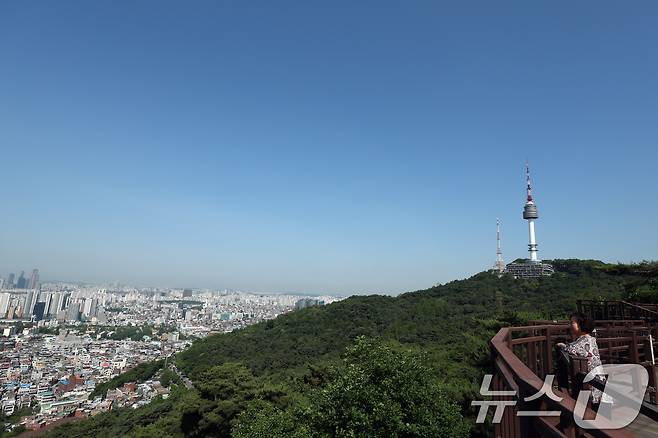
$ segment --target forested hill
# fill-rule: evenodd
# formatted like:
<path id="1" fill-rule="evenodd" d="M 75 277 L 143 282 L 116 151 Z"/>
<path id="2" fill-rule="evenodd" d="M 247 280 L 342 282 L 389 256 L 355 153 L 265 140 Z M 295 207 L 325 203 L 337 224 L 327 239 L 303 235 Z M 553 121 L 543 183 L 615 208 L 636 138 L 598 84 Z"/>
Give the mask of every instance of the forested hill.
<path id="1" fill-rule="evenodd" d="M 554 260 L 556 275 L 533 280 L 518 280 L 486 271 L 469 278 L 398 296 L 356 296 L 326 306 L 306 308 L 228 334 L 214 335 L 196 342 L 176 358 L 179 368 L 195 382 L 195 389 L 175 392 L 169 400 L 157 401 L 144 408 L 119 410 L 56 429 L 50 436 L 113 436 L 107 434 L 145 436 L 297 436 L 301 437 L 366 435 L 373 436 L 463 436 L 463 429 L 456 427 L 442 429 L 446 423 L 455 424 L 455 415 L 471 416 L 469 402 L 477 393 L 482 374 L 489 368 L 489 340 L 500 326 L 523 323 L 526 319 L 564 318 L 574 311 L 577 299 L 599 299 L 640 298 L 645 301 L 657 300 L 656 264 L 612 265 L 596 261 Z M 445 396 L 445 405 L 433 405 L 442 398 L 422 388 L 436 388 Z M 413 409 L 397 398 L 400 391 L 413 401 Z M 475 435 L 486 433 L 469 422 L 464 423 Z M 396 376 L 394 386 L 388 377 L 382 381 L 381 376 Z M 383 403 L 387 411 L 377 414 Z"/>
<path id="2" fill-rule="evenodd" d="M 614 266 L 595 261 L 555 260 L 556 274 L 551 277 L 524 281 L 505 276 L 499 278 L 489 272 L 480 273 L 468 279 L 455 281 L 420 291 L 407 293 L 395 298 L 377 295 L 357 296 L 322 307 L 307 308 L 239 331 L 198 341 L 178 358 L 179 366 L 193 377 L 209 367 L 222 362 L 238 361 L 244 363 L 257 375 L 288 372 L 307 363 L 335 356 L 358 335 L 377 336 L 409 344 L 431 347 L 448 346 L 451 352 L 474 354 L 470 344 L 475 336 L 479 342 L 484 340 L 480 335 L 483 327 L 494 318 L 504 322 L 513 319 L 563 317 L 574 311 L 577 299 L 622 298 L 625 293 L 625 285 L 638 280 L 639 276 L 630 271 L 613 271 Z M 467 344 L 465 349 L 458 344 Z"/>

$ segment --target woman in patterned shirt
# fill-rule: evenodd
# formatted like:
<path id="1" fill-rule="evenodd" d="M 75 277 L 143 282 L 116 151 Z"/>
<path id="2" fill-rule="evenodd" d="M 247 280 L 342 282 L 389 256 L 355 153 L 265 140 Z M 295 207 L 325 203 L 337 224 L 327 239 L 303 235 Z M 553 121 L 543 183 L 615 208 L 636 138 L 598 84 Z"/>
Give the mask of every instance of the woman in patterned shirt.
<path id="1" fill-rule="evenodd" d="M 571 316 L 570 332 L 574 340 L 567 344 L 557 344 L 562 350 L 571 355 L 587 358 L 588 372 L 601 365 L 599 352 L 596 340 L 591 334 L 594 330 L 594 322 L 587 318 L 584 314 L 577 312 Z M 592 387 L 592 407 L 597 411 L 601 401 L 602 395 L 602 391 Z M 605 376 L 600 375 L 596 378 L 601 381 L 605 381 Z M 608 402 L 607 397 L 605 395 L 603 402 Z"/>

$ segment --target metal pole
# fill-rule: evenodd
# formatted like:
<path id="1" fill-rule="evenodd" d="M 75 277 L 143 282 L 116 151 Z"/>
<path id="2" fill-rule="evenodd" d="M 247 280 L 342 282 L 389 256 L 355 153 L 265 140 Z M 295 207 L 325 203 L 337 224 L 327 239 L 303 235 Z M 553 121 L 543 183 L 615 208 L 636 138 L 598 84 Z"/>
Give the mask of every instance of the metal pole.
<path id="1" fill-rule="evenodd" d="M 655 357 L 654 352 L 653 339 L 651 333 L 649 333 L 650 352 L 651 352 L 652 365 L 655 365 Z"/>

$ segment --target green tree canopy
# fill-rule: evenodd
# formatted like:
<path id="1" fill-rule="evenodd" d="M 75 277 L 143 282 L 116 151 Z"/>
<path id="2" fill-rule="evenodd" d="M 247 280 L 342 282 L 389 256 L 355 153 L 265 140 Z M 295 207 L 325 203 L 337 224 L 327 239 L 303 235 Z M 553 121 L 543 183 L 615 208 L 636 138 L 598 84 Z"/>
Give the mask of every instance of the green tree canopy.
<path id="1" fill-rule="evenodd" d="M 284 412 L 262 402 L 256 402 L 240 416 L 233 435 L 239 438 L 266 436 L 327 437 L 355 437 L 359 436 L 380 437 L 466 437 L 470 428 L 464 421 L 458 406 L 448 400 L 441 390 L 437 380 L 423 355 L 395 349 L 380 341 L 359 336 L 354 345 L 348 348 L 342 364 L 333 371 L 327 385 L 315 391 L 311 396 L 309 405 L 293 407 Z"/>

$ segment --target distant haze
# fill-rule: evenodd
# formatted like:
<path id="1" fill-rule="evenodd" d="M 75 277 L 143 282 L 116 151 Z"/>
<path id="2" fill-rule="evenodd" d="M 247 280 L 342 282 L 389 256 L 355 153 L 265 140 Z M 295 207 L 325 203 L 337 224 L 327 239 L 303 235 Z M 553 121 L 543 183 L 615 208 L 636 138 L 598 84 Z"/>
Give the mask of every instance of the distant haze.
<path id="1" fill-rule="evenodd" d="M 627 262 L 658 258 L 658 25 L 658 3 L 573 2 L 568 4 L 524 2 L 447 5 L 441 2 L 165 2 L 68 2 L 4 2 L 0 7 L 0 275 L 40 268 L 41 278 L 187 287 L 216 287 L 267 292 L 394 293 L 428 287 L 489 268 L 495 262 L 495 222 L 501 217 L 504 255 L 507 262 L 526 255 L 527 227 L 521 216 L 524 199 L 524 161 L 529 159 L 540 216 L 537 228 L 540 258 L 578 257 Z"/>

